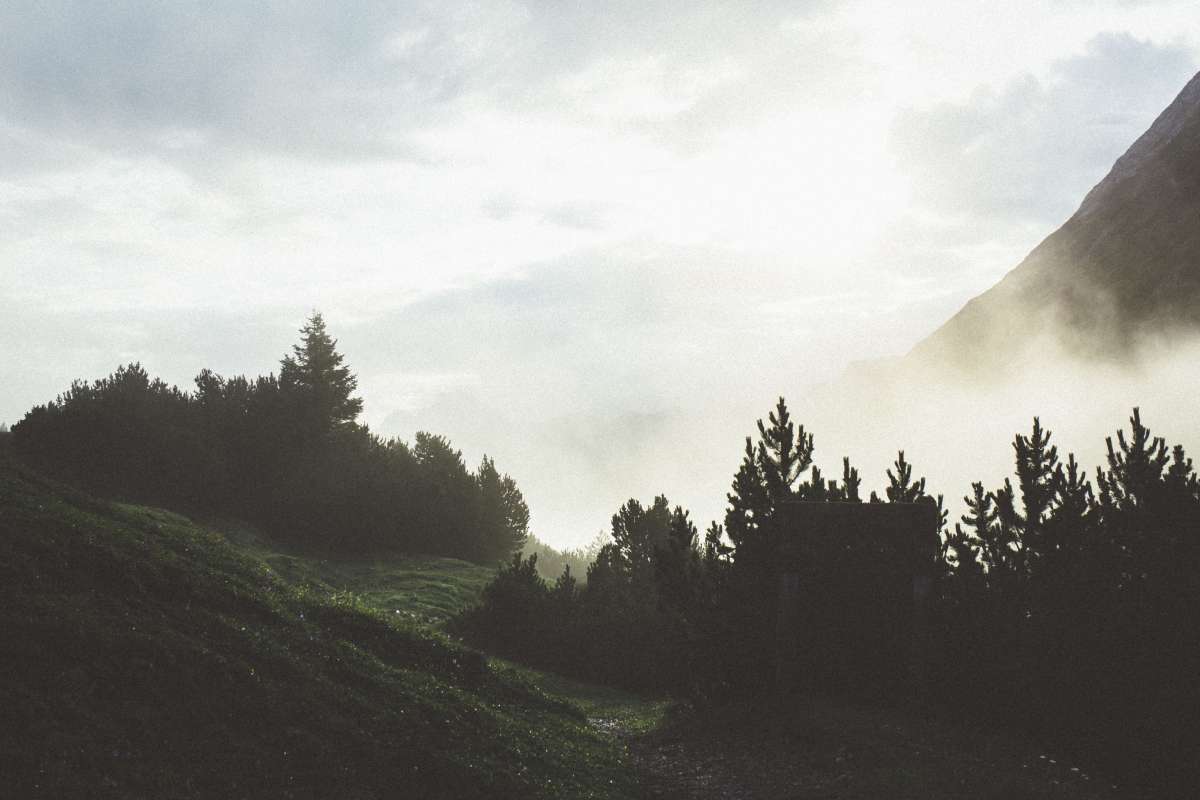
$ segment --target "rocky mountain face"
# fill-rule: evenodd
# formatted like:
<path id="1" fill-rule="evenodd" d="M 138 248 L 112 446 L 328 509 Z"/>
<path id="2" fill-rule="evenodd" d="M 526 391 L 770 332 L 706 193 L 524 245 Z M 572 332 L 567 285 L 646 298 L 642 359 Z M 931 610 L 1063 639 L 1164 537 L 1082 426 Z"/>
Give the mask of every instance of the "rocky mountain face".
<path id="1" fill-rule="evenodd" d="M 909 358 L 968 368 L 986 358 L 991 363 L 1019 360 L 1031 346 L 1057 346 L 1086 357 L 1118 358 L 1149 338 L 1177 335 L 1183 330 L 1200 331 L 1200 77 L 1199 73 L 1088 194 L 1072 218 L 1047 238 L 995 286 L 967 303 L 965 307 L 912 351 Z"/>

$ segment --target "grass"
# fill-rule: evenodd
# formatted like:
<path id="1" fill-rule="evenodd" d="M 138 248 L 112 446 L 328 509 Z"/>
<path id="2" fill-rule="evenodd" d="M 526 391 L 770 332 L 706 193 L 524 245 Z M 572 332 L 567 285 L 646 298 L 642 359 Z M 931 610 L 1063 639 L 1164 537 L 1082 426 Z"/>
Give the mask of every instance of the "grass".
<path id="1" fill-rule="evenodd" d="M 241 551 L 254 555 L 291 583 L 304 586 L 329 588 L 353 593 L 359 602 L 385 614 L 396 614 L 407 621 L 438 625 L 479 601 L 484 586 L 496 575 L 494 569 L 456 559 L 402 554 L 389 559 L 341 560 L 313 557 L 274 541 L 257 529 L 238 522 L 225 522 L 212 525 Z M 660 725 L 670 701 L 663 698 L 641 695 L 611 687 L 587 683 L 492 657 L 491 663 L 511 678 L 547 696 L 568 702 L 580 710 L 595 726 L 635 734 L 647 732 Z"/>
<path id="2" fill-rule="evenodd" d="M 298 585 L 325 586 L 353 593 L 372 608 L 426 624 L 439 624 L 479 601 L 483 588 L 494 576 L 496 569 L 452 558 L 402 554 L 386 559 L 333 559 L 313 557 L 275 542 L 259 531 L 240 523 L 223 521 L 212 525 L 241 551 L 252 555 L 269 565 L 281 578 Z"/>
<path id="3" fill-rule="evenodd" d="M 502 664 L 514 674 L 534 685 L 549 696 L 565 700 L 580 709 L 593 724 L 602 729 L 618 731 L 630 735 L 640 735 L 658 728 L 664 721 L 672 702 L 665 697 L 640 694 L 613 687 L 583 682 L 552 673 L 537 670 L 521 665 L 494 659 L 495 663 Z"/>
<path id="4" fill-rule="evenodd" d="M 619 742 L 594 730 L 579 707 L 562 700 L 533 674 L 483 657 L 394 609 L 421 609 L 424 617 L 448 613 L 474 578 L 469 570 L 434 565 L 316 565 L 278 555 L 264 559 L 178 515 L 157 509 L 105 503 L 58 485 L 0 457 L 0 674 L 0 705 L 8 722 L 0 728 L 0 795 L 27 797 L 531 797 L 623 798 L 635 796 L 634 778 Z M 329 585 L 364 586 L 381 574 L 386 585 L 358 595 Z M 447 592 L 421 597 L 421 589 L 442 583 Z"/>

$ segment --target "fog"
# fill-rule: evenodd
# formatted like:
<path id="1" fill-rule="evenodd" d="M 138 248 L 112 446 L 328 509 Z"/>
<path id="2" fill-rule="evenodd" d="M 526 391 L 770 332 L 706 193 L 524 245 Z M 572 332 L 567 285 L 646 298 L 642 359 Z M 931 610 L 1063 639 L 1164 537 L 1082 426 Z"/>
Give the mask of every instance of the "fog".
<path id="1" fill-rule="evenodd" d="M 840 475 L 840 455 L 847 455 L 864 476 L 864 487 L 882 489 L 897 449 L 904 449 L 916 475 L 927 476 L 929 493 L 944 494 L 954 522 L 972 481 L 983 481 L 988 489 L 998 488 L 1005 477 L 1014 477 L 1012 440 L 1017 432 L 1028 435 L 1034 415 L 1051 431 L 1062 461 L 1072 451 L 1093 482 L 1097 466 L 1106 466 L 1106 438 L 1127 427 L 1133 407 L 1140 407 L 1143 422 L 1171 446 L 1182 443 L 1191 454 L 1200 446 L 1200 418 L 1195 397 L 1200 396 L 1200 340 L 1194 333 L 1144 342 L 1120 358 L 1082 357 L 1059 348 L 1053 335 L 1042 337 L 1028 346 L 1015 369 L 998 368 L 991 377 L 957 374 L 952 366 L 912 360 L 860 366 L 838 383 L 821 387 L 807 400 L 795 404 L 793 415 L 809 421 L 817 436 L 818 462 L 830 478 Z"/>
<path id="2" fill-rule="evenodd" d="M 0 59 L 0 417 L 9 425 L 80 378 L 98 378 L 129 361 L 184 387 L 205 366 L 226 375 L 272 372 L 311 309 L 321 309 L 356 375 L 372 431 L 409 440 L 420 429 L 447 434 L 473 464 L 486 452 L 517 480 L 531 504 L 534 532 L 554 545 L 587 543 L 625 499 L 665 493 L 703 522 L 718 518 L 746 436 L 781 393 L 816 434 L 818 459 L 831 476 L 847 453 L 877 488 L 894 449 L 905 447 L 936 490 L 957 497 L 971 478 L 999 477 L 1011 436 L 1037 412 L 1090 466 L 1109 431 L 1138 403 L 1158 430 L 1187 441 L 1168 396 L 1121 375 L 1101 384 L 1048 378 L 974 398 L 946 384 L 826 391 L 853 361 L 899 357 L 1002 276 L 1065 218 L 1200 64 L 1200 23 L 1190 2 L 928 4 L 918 9 L 826 0 L 736 8 L 722 3 L 596 6 L 342 3 L 277 6 L 45 5 L 12 2 L 0 9 L 0 26 L 15 33 Z M 1072 416 L 1086 384 L 1097 392 L 1095 428 Z"/>

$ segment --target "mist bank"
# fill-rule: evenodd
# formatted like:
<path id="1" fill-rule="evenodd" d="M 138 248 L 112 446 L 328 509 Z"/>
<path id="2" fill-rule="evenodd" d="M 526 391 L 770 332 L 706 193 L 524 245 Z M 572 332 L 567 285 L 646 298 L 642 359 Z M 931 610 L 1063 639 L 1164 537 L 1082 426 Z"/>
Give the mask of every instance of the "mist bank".
<path id="1" fill-rule="evenodd" d="M 1036 415 L 1051 432 L 1062 456 L 1072 451 L 1091 477 L 1097 465 L 1105 463 L 1106 438 L 1127 427 L 1132 408 L 1137 407 L 1155 435 L 1193 451 L 1200 443 L 1200 334 L 1147 337 L 1131 345 L 1118 357 L 1082 356 L 1060 345 L 1062 338 L 1049 331 L 1013 353 L 997 354 L 996 369 L 988 369 L 989 354 L 977 354 L 969 372 L 920 355 L 853 366 L 838 380 L 789 397 L 795 416 L 817 434 L 817 463 L 829 474 L 840 473 L 840 459 L 845 455 L 864 477 L 864 487 L 876 488 L 886 480 L 885 471 L 902 448 L 933 494 L 944 494 L 953 514 L 974 480 L 993 488 L 1013 473 L 1013 436 L 1028 431 Z"/>

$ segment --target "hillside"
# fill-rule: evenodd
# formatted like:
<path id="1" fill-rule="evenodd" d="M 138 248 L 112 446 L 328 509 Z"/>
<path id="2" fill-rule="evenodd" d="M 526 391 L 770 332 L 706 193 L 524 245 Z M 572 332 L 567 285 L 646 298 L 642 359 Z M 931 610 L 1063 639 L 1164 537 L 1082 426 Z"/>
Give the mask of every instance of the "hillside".
<path id="1" fill-rule="evenodd" d="M 998 358 L 1021 359 L 1024 346 L 1053 344 L 1083 356 L 1122 356 L 1138 343 L 1160 335 L 1200 330 L 1200 78 L 1198 74 L 1115 164 L 1107 176 L 1089 192 L 1072 218 L 1048 237 L 994 287 L 968 302 L 964 308 L 911 352 L 916 359 L 968 368 L 985 360 L 993 370 Z"/>
<path id="2" fill-rule="evenodd" d="M 293 585 L 262 561 L 238 551 L 223 538 L 165 510 L 103 503 L 40 477 L 0 455 L 0 626 L 5 632 L 0 668 L 5 676 L 0 697 L 8 721 L 0 729 L 3 795 L 18 797 L 629 797 L 633 790 L 616 743 L 590 729 L 581 711 L 542 692 L 517 670 L 493 663 L 396 613 L 384 614 L 352 595 Z"/>
<path id="3" fill-rule="evenodd" d="M 241 523 L 224 521 L 210 524 L 211 528 L 220 533 L 241 552 L 263 561 L 279 577 L 292 584 L 307 586 L 322 586 L 353 593 L 362 602 L 376 610 L 400 615 L 412 621 L 431 624 L 439 624 L 478 602 L 484 586 L 495 576 L 495 569 L 454 558 L 399 554 L 386 558 L 331 558 L 324 554 L 315 554 L 278 542 L 257 529 Z"/>

